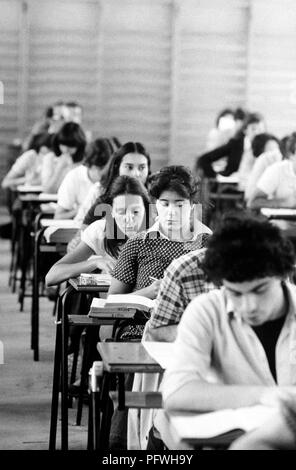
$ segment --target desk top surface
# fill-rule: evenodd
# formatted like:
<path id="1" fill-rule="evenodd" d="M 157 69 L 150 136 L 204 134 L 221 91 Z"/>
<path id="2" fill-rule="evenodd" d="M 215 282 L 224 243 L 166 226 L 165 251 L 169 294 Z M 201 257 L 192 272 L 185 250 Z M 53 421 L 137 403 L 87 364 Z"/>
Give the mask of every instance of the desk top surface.
<path id="1" fill-rule="evenodd" d="M 17 186 L 17 190 L 19 193 L 26 194 L 38 194 L 43 192 L 43 189 L 41 185 L 33 185 L 23 184 L 25 185 L 21 185 Z"/>
<path id="2" fill-rule="evenodd" d="M 21 202 L 29 203 L 33 204 L 37 204 L 53 202 L 57 202 L 58 198 L 57 194 L 43 193 L 36 194 L 30 193 L 20 193 L 19 198 Z"/>
<path id="3" fill-rule="evenodd" d="M 163 370 L 159 364 L 150 356 L 144 347 L 141 342 L 130 342 L 126 343 L 122 342 L 107 342 L 105 343 L 98 343 L 97 348 L 102 358 L 104 365 L 104 370 L 105 370 L 111 373 L 116 373 L 120 372 L 124 373 L 129 372 L 159 372 Z"/>

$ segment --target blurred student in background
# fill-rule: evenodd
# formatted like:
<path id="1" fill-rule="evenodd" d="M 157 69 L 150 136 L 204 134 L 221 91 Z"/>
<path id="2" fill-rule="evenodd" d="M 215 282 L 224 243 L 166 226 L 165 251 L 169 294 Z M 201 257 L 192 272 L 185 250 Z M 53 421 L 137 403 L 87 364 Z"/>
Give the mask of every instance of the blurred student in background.
<path id="1" fill-rule="evenodd" d="M 57 193 L 59 187 L 64 178 L 69 171 L 80 164 L 84 158 L 85 154 L 86 140 L 84 132 L 78 124 L 70 122 L 64 124 L 58 132 L 53 136 L 52 143 L 52 151 L 43 157 L 42 180 L 43 191 L 49 193 Z"/>
<path id="2" fill-rule="evenodd" d="M 90 144 L 86 150 L 86 156 L 82 164 L 71 170 L 67 173 L 60 186 L 58 192 L 58 196 L 57 207 L 55 213 L 55 218 L 60 218 L 65 219 L 75 217 L 79 208 L 84 202 L 90 190 L 95 184 L 99 186 L 102 172 L 110 157 L 111 156 L 110 149 L 107 139 L 97 139 L 92 143 Z"/>

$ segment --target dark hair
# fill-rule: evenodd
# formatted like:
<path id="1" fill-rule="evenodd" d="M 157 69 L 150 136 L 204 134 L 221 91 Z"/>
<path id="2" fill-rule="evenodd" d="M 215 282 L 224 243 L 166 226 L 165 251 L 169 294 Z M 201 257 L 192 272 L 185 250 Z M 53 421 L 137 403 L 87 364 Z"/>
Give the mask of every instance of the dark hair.
<path id="1" fill-rule="evenodd" d="M 42 146 L 47 146 L 50 150 L 52 143 L 52 135 L 47 132 L 42 132 L 37 134 L 36 134 L 31 137 L 28 144 L 28 150 L 35 150 L 38 154 Z"/>
<path id="2" fill-rule="evenodd" d="M 290 137 L 291 137 L 290 135 L 286 135 L 280 139 L 280 150 L 283 156 L 283 159 L 288 158 L 287 145 L 288 142 Z"/>
<path id="3" fill-rule="evenodd" d="M 290 155 L 294 155 L 296 151 L 296 132 L 293 132 L 288 138 L 286 144 L 286 155 L 288 159 Z"/>
<path id="4" fill-rule="evenodd" d="M 224 280 L 237 283 L 259 279 L 270 276 L 276 276 L 284 278 L 293 271 L 295 260 L 295 252 L 292 242 L 283 235 L 279 228 L 271 223 L 265 218 L 256 216 L 256 218 L 248 213 L 241 212 L 239 213 L 227 213 L 222 219 L 221 224 L 215 231 L 208 242 L 206 254 L 203 263 L 203 269 L 208 279 L 218 283 Z"/>
<path id="5" fill-rule="evenodd" d="M 83 130 L 80 125 L 74 122 L 66 122 L 61 128 L 53 137 L 52 144 L 52 148 L 54 152 L 58 157 L 62 154 L 58 145 L 65 145 L 69 147 L 76 147 L 77 149 L 76 153 L 72 157 L 74 164 L 83 160 L 86 144 L 86 138 Z"/>
<path id="6" fill-rule="evenodd" d="M 226 108 L 222 110 L 218 115 L 216 119 L 216 127 L 218 127 L 219 121 L 222 117 L 229 115 L 232 115 L 234 118 L 234 113 L 231 108 Z"/>
<path id="7" fill-rule="evenodd" d="M 100 204 L 107 204 L 111 207 L 116 196 L 128 194 L 141 196 L 144 204 L 146 217 L 144 217 L 143 223 L 141 230 L 145 230 L 149 215 L 149 209 L 150 199 L 147 190 L 141 181 L 128 176 L 118 176 L 111 185 L 109 189 L 100 199 L 97 203 L 97 207 Z M 115 219 L 112 219 L 113 223 L 111 227 L 109 218 L 106 218 L 106 235 L 104 239 L 104 245 L 105 251 L 113 257 L 117 258 L 119 254 L 120 246 L 126 242 L 128 237 L 122 233 L 116 223 Z M 104 217 L 104 215 L 100 215 L 97 220 Z"/>
<path id="8" fill-rule="evenodd" d="M 98 138 L 89 144 L 86 149 L 86 155 L 84 163 L 87 167 L 96 166 L 102 169 L 106 165 L 109 160 L 111 156 L 111 152 L 109 143 L 108 139 Z"/>
<path id="9" fill-rule="evenodd" d="M 137 142 L 127 142 L 115 151 L 108 163 L 102 174 L 101 180 L 101 184 L 107 191 L 112 181 L 119 175 L 119 171 L 120 165 L 125 155 L 132 153 L 138 153 L 145 156 L 147 160 L 148 168 L 148 176 L 150 173 L 151 161 L 149 153 L 147 152 L 145 148 L 141 143 Z"/>
<path id="10" fill-rule="evenodd" d="M 256 158 L 264 152 L 264 150 L 266 143 L 272 140 L 277 142 L 279 145 L 279 139 L 275 136 L 271 134 L 266 133 L 263 133 L 256 135 L 253 139 L 251 144 L 254 157 Z"/>
<path id="11" fill-rule="evenodd" d="M 73 108 L 78 107 L 82 109 L 82 107 L 78 102 L 74 101 L 68 101 L 70 102 L 66 102 L 65 105 L 66 107 L 70 107 Z"/>
<path id="12" fill-rule="evenodd" d="M 265 120 L 262 114 L 255 112 L 257 113 L 248 113 L 244 121 L 243 128 L 244 132 L 246 129 L 250 124 L 259 123 Z"/>
<path id="13" fill-rule="evenodd" d="M 108 143 L 110 147 L 111 151 L 112 154 L 123 145 L 121 144 L 120 140 L 117 137 L 113 136 L 110 138 L 108 138 Z"/>
<path id="14" fill-rule="evenodd" d="M 154 199 L 158 199 L 163 191 L 174 191 L 192 202 L 198 202 L 197 198 L 198 188 L 198 181 L 193 175 L 189 168 L 181 165 L 177 165 L 175 166 L 166 166 L 157 172 L 151 175 L 149 180 L 150 190 L 150 194 Z"/>
<path id="15" fill-rule="evenodd" d="M 45 110 L 44 114 L 45 118 L 50 119 L 53 117 L 53 108 L 52 106 L 48 106 Z"/>
<path id="16" fill-rule="evenodd" d="M 242 108 L 240 107 L 239 107 L 235 109 L 234 114 L 234 118 L 235 120 L 239 120 L 244 121 L 246 118 L 248 114 L 248 112 Z"/>

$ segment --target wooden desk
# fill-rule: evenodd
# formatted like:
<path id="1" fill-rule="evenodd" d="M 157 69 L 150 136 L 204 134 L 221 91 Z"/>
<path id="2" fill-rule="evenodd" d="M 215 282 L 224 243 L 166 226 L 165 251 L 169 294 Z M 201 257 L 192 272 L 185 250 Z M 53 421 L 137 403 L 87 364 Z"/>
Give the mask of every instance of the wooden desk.
<path id="1" fill-rule="evenodd" d="M 102 381 L 98 397 L 93 396 L 91 409 L 92 417 L 92 429 L 94 437 L 92 442 L 94 449 L 108 450 L 109 444 L 109 436 L 112 413 L 110 402 L 111 378 L 117 376 L 118 382 L 117 386 L 118 402 L 118 410 L 124 410 L 126 406 L 125 379 L 124 374 L 129 373 L 154 373 L 163 372 L 163 368 L 148 353 L 142 343 L 138 342 L 108 342 L 97 344 L 97 348 L 102 359 L 103 365 L 103 372 Z M 150 392 L 150 397 L 149 401 L 153 400 L 153 407 L 160 407 L 162 399 L 160 392 Z M 146 397 L 142 397 L 146 394 L 140 394 L 136 392 L 127 392 L 129 400 L 141 397 L 142 401 L 142 405 L 146 407 L 147 403 Z M 133 404 L 133 407 L 139 407 Z"/>
<path id="2" fill-rule="evenodd" d="M 278 219 L 283 220 L 289 220 L 296 221 L 296 209 L 282 208 L 261 208 L 260 213 L 270 219 L 274 219 L 274 220 Z"/>
<path id="3" fill-rule="evenodd" d="M 104 366 L 104 371 L 111 373 L 130 373 L 141 372 L 146 373 L 161 372 L 163 370 L 157 361 L 152 358 L 148 353 L 141 342 L 109 342 L 105 343 L 98 343 L 97 348 L 102 358 Z"/>
<path id="4" fill-rule="evenodd" d="M 43 189 L 41 185 L 35 185 L 23 184 L 25 185 L 21 185 L 17 186 L 17 191 L 18 193 L 27 194 L 38 194 L 43 192 Z"/>
<path id="5" fill-rule="evenodd" d="M 31 347 L 33 351 L 34 362 L 39 360 L 39 277 L 40 255 L 42 253 L 57 253 L 62 257 L 66 252 L 68 243 L 76 233 L 79 225 L 72 220 L 60 220 L 44 218 L 39 220 L 38 223 L 40 227 L 36 224 L 34 237 L 33 276 L 32 302 L 31 315 Z M 44 236 L 44 232 L 49 227 L 58 227 L 58 230 L 53 232 L 48 238 L 47 243 L 45 243 Z"/>

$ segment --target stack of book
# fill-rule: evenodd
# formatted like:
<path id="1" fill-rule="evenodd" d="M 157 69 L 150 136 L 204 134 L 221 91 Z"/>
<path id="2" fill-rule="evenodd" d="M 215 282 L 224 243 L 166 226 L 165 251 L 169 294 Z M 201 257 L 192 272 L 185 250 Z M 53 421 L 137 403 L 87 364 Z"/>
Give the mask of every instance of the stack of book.
<path id="1" fill-rule="evenodd" d="M 145 312 L 149 312 L 154 305 L 154 301 L 146 297 L 134 294 L 117 294 L 113 295 L 109 295 L 107 299 L 98 298 L 94 298 L 92 301 L 89 313 L 88 314 L 89 317 L 104 318 L 132 318 L 137 311 Z"/>
<path id="2" fill-rule="evenodd" d="M 81 273 L 81 275 L 76 278 L 77 285 L 80 286 L 94 286 L 101 287 L 110 286 L 111 280 L 111 275 L 109 274 L 105 274 L 101 273 L 97 274 L 93 273 Z"/>

